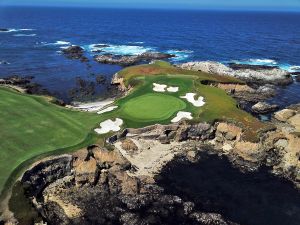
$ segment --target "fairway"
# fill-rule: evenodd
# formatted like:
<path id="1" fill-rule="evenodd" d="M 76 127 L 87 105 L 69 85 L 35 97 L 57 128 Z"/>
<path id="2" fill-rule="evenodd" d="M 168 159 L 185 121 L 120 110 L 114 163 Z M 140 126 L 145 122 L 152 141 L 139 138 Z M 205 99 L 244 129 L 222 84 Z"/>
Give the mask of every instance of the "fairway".
<path id="1" fill-rule="evenodd" d="M 168 119 L 173 115 L 179 111 L 186 108 L 185 102 L 180 99 L 166 94 L 153 93 L 149 93 L 131 99 L 126 102 L 123 107 L 123 115 L 126 117 L 136 121 L 150 122 L 151 121 L 160 121 Z"/>
<path id="2" fill-rule="evenodd" d="M 15 92 L 8 89 L 0 88 L 0 177 L 0 192 L 2 191 L 5 183 L 11 174 L 19 165 L 25 161 L 41 154 L 53 151 L 57 149 L 73 146 L 84 141 L 91 130 L 100 120 L 100 116 L 96 114 L 86 113 L 68 110 L 50 103 L 43 97 L 31 96 Z"/>

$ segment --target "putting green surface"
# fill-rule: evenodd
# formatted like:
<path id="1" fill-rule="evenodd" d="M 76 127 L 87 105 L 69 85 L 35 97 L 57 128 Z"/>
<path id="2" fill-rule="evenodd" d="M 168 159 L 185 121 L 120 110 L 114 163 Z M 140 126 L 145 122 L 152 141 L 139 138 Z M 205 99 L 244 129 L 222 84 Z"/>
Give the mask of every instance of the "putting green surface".
<path id="1" fill-rule="evenodd" d="M 150 121 L 155 121 L 157 122 L 163 120 L 169 119 L 173 115 L 179 111 L 184 109 L 186 106 L 185 102 L 180 99 L 166 94 L 152 93 L 148 93 L 135 98 L 130 99 L 124 104 L 123 109 L 123 115 L 132 119 L 133 120 L 141 121 L 145 122 Z"/>
<path id="2" fill-rule="evenodd" d="M 68 110 L 50 103 L 43 97 L 25 95 L 5 88 L 0 88 L 0 177 L 0 192 L 2 191 L 5 183 L 13 171 L 22 163 L 32 158 L 41 154 L 53 151 L 57 149 L 73 146 L 85 141 L 90 131 L 97 123 L 100 120 L 99 115 Z"/>

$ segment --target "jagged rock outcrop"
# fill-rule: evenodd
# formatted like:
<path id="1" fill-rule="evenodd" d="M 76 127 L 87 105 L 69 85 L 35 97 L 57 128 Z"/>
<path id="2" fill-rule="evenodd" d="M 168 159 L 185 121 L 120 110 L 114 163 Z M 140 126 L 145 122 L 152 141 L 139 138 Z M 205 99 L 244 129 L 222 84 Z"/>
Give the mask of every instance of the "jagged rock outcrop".
<path id="1" fill-rule="evenodd" d="M 49 91 L 47 90 L 39 84 L 33 82 L 34 77 L 32 76 L 26 76 L 13 75 L 3 78 L 0 79 L 0 85 L 6 86 L 16 90 L 23 93 L 33 94 L 44 95 L 50 95 Z"/>
<path id="2" fill-rule="evenodd" d="M 30 169 L 25 172 L 21 180 L 25 187 L 28 192 L 33 197 L 37 197 L 44 189 L 48 185 L 56 180 L 71 174 L 72 164 L 72 156 L 68 155 L 63 155 L 61 156 L 52 158 L 52 159 L 39 163 L 35 165 Z"/>
<path id="3" fill-rule="evenodd" d="M 260 102 L 256 103 L 256 104 L 251 107 L 253 108 L 251 108 L 254 113 L 264 114 L 276 111 L 279 108 L 278 105 L 271 105 L 265 102 Z"/>
<path id="4" fill-rule="evenodd" d="M 190 70 L 201 71 L 208 73 L 215 74 L 231 76 L 235 77 L 248 82 L 269 83 L 284 85 L 289 84 L 293 82 L 292 78 L 287 71 L 282 70 L 278 68 L 252 67 L 246 66 L 237 68 L 233 69 L 223 64 L 218 62 L 206 61 L 201 61 L 199 62 L 192 62 L 184 63 L 178 66 L 181 68 Z"/>
<path id="5" fill-rule="evenodd" d="M 35 199 L 35 205 L 46 223 L 51 224 L 125 224 L 197 224 L 205 225 L 218 224 L 234 224 L 224 218 L 220 214 L 203 212 L 196 210 L 193 202 L 185 202 L 177 196 L 164 194 L 162 189 L 158 186 L 152 183 L 148 183 L 146 179 L 140 179 L 136 177 L 129 176 L 128 171 L 132 169 L 129 163 L 116 151 L 111 152 L 92 146 L 87 150 L 82 150 L 72 155 L 66 155 L 62 157 L 43 161 L 28 171 L 23 179 L 26 189 L 30 186 L 34 188 L 37 180 L 43 180 L 48 173 L 51 177 L 59 171 L 58 168 L 68 168 L 67 173 L 58 173 L 62 176 L 56 176 L 56 179 L 50 179 L 47 185 L 43 185 L 43 191 L 39 194 L 43 197 Z M 38 189 L 27 189 L 27 192 L 32 196 L 36 195 Z M 85 182 L 82 182 L 82 176 L 86 177 Z M 42 190 L 38 188 L 39 192 Z"/>
<path id="6" fill-rule="evenodd" d="M 295 111 L 291 109 L 284 109 L 280 111 L 275 113 L 274 115 L 275 119 L 276 119 L 282 122 L 286 122 L 289 119 L 296 114 L 296 111 Z"/>
<path id="7" fill-rule="evenodd" d="M 78 46 L 73 45 L 75 46 L 70 46 L 65 49 L 62 50 L 62 52 L 67 58 L 72 59 L 79 59 L 83 62 L 89 61 L 88 60 L 84 55 L 84 49 L 82 47 Z"/>
<path id="8" fill-rule="evenodd" d="M 108 54 L 98 55 L 94 57 L 94 60 L 100 63 L 107 64 L 115 64 L 123 66 L 128 66 L 136 64 L 143 62 L 149 62 L 153 60 L 157 60 L 168 59 L 174 57 L 175 57 L 175 55 L 157 52 L 146 52 L 139 55 L 118 55 Z"/>
<path id="9" fill-rule="evenodd" d="M 249 85 L 243 84 L 218 84 L 217 87 L 224 90 L 233 97 L 238 100 L 240 106 L 246 105 L 248 103 L 257 103 L 261 101 L 264 101 L 271 97 L 275 96 L 276 93 L 274 85 L 266 84 L 262 86 L 254 87 L 255 86 L 251 87 Z"/>

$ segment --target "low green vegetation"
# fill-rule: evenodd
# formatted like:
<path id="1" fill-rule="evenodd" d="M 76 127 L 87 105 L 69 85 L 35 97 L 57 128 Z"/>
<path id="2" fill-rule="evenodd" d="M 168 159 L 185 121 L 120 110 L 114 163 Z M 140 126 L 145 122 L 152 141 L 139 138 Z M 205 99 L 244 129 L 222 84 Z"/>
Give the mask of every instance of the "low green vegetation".
<path id="1" fill-rule="evenodd" d="M 126 68 L 118 73 L 119 77 L 123 78 L 126 85 L 136 84 L 135 88 L 144 93 L 149 90 L 148 84 L 153 82 L 171 85 L 180 86 L 180 92 L 173 95 L 178 97 L 188 92 L 193 92 L 204 97 L 206 103 L 203 107 L 197 108 L 188 104 L 185 111 L 193 112 L 194 122 L 198 121 L 199 122 L 228 121 L 236 123 L 244 128 L 244 140 L 257 141 L 257 133 L 269 127 L 245 111 L 241 110 L 237 107 L 237 102 L 224 91 L 213 86 L 214 83 L 232 83 L 243 84 L 244 82 L 232 77 L 223 76 L 208 74 L 203 72 L 186 70 L 175 67 L 170 64 L 165 62 L 157 61 L 156 63 L 147 65 L 140 65 Z"/>
<path id="2" fill-rule="evenodd" d="M 57 149 L 61 149 L 76 145 L 85 141 L 92 140 L 88 136 L 92 129 L 100 120 L 99 115 L 68 110 L 50 103 L 43 97 L 25 95 L 5 88 L 0 88 L 0 172 L 0 191 L 2 191 L 5 183 L 10 175 L 19 165 L 36 156 L 44 153 L 53 151 Z"/>
<path id="3" fill-rule="evenodd" d="M 142 95 L 138 97 L 130 99 L 129 101 L 124 104 L 123 109 L 123 115 L 135 121 L 150 122 L 156 122 L 162 120 L 166 120 L 179 111 L 186 108 L 186 104 L 181 100 L 175 97 L 164 94 L 152 93 Z"/>
<path id="4" fill-rule="evenodd" d="M 240 80 L 233 77 L 214 75 L 199 71 L 195 71 L 187 70 L 172 66 L 170 63 L 162 61 L 157 61 L 152 64 L 132 66 L 133 67 L 128 67 L 119 72 L 118 71 L 118 76 L 124 78 L 125 84 L 129 84 L 132 80 L 132 78 L 134 78 L 138 76 L 144 76 L 163 75 L 170 74 L 174 75 L 174 74 L 186 76 L 193 76 L 197 79 L 201 80 L 202 81 L 219 82 L 224 83 L 244 83 L 244 82 Z"/>
<path id="5" fill-rule="evenodd" d="M 243 83 L 234 78 L 184 70 L 174 67 L 167 63 L 160 61 L 150 65 L 142 65 L 126 68 L 118 73 L 119 77 L 124 78 L 124 83 L 132 88 L 131 92 L 126 96 L 115 101 L 118 108 L 113 111 L 102 114 L 80 112 L 68 109 L 52 104 L 44 97 L 23 94 L 4 88 L 0 88 L 0 191 L 2 191 L 5 185 L 11 177 L 17 177 L 18 168 L 28 165 L 40 157 L 55 153 L 61 153 L 79 149 L 97 141 L 103 143 L 103 138 L 111 134 L 99 136 L 92 129 L 99 127 L 99 123 L 107 119 L 119 118 L 123 120 L 123 127 L 137 128 L 157 123 L 168 125 L 179 111 L 191 112 L 194 119 L 189 122 L 212 122 L 218 120 L 232 121 L 241 125 L 245 131 L 245 140 L 255 141 L 259 130 L 264 129 L 265 125 L 249 114 L 237 108 L 235 100 L 229 96 L 226 92 L 211 85 L 215 83 Z M 179 98 L 189 92 L 196 93 L 196 97 L 203 96 L 206 104 L 201 107 L 196 107 L 185 99 Z M 163 84 L 171 86 L 179 87 L 179 92 L 153 92 L 153 83 Z"/>

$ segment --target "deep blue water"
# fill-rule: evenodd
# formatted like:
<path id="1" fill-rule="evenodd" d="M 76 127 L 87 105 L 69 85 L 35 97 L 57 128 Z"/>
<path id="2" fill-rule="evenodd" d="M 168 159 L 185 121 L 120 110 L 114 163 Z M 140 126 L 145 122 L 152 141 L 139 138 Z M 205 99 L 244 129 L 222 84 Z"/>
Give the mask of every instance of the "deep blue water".
<path id="1" fill-rule="evenodd" d="M 234 12 L 192 11 L 170 11 L 95 9 L 63 8 L 0 8 L 0 28 L 10 28 L 12 32 L 0 32 L 0 63 L 3 59 L 11 64 L 0 64 L 0 77 L 6 76 L 13 73 L 23 75 L 32 75 L 36 77 L 36 81 L 59 95 L 66 97 L 68 89 L 75 85 L 75 77 L 80 76 L 86 79 L 94 80 L 93 73 L 104 74 L 109 77 L 121 68 L 117 66 L 101 65 L 90 61 L 91 68 L 78 61 L 66 59 L 59 51 L 70 44 L 83 46 L 91 57 L 92 55 L 93 44 L 102 43 L 113 45 L 105 51 L 121 54 L 137 54 L 144 51 L 153 50 L 174 53 L 178 56 L 172 61 L 176 63 L 195 60 L 211 60 L 223 62 L 237 61 L 252 64 L 278 65 L 290 71 L 299 69 L 300 63 L 300 13 L 290 13 Z M 292 96 L 299 94 L 293 91 Z M 296 84 L 296 91 L 300 86 Z"/>

